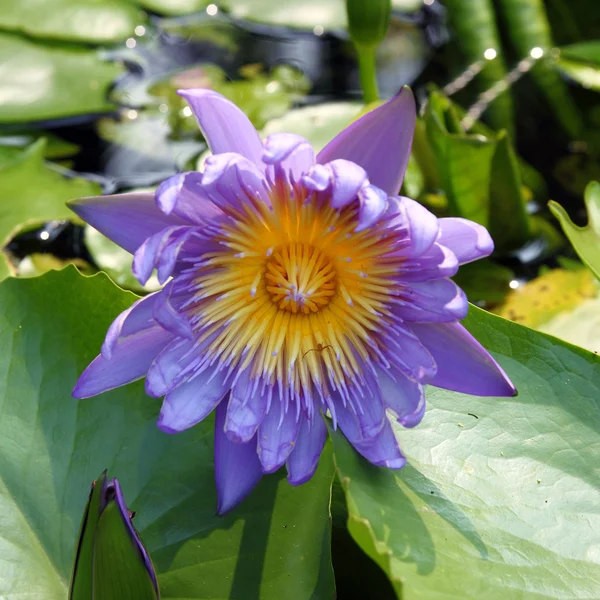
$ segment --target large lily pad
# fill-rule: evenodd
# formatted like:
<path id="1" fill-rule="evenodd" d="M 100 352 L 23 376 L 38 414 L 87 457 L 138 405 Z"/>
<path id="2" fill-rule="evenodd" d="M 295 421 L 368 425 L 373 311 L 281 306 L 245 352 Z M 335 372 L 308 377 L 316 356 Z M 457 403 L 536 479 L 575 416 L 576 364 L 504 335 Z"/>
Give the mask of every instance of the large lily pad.
<path id="1" fill-rule="evenodd" d="M 433 388 L 428 390 L 428 408 L 422 423 L 414 429 L 396 431 L 409 463 L 399 472 L 373 467 L 356 454 L 339 432 L 333 435 L 336 466 L 348 501 L 350 531 L 357 542 L 385 569 L 403 600 L 438 598 L 448 600 L 490 600 L 595 599 L 600 588 L 600 557 L 597 551 L 600 540 L 600 478 L 597 468 L 600 449 L 600 359 L 594 354 L 473 308 L 465 324 L 505 367 L 520 392 L 517 398 L 478 398 Z"/>
<path id="2" fill-rule="evenodd" d="M 198 11 L 206 7 L 212 0 L 137 0 L 140 5 L 159 14 L 173 16 L 190 14 Z"/>
<path id="3" fill-rule="evenodd" d="M 134 34 L 135 26 L 146 22 L 146 17 L 133 3 L 126 0 L 4 0 L 0 14 L 0 29 L 20 32 L 32 37 L 103 44 L 120 41 Z"/>
<path id="4" fill-rule="evenodd" d="M 0 196 L 3 200 L 0 204 L 0 247 L 4 247 L 16 234 L 26 229 L 34 227 L 51 220 L 73 220 L 74 216 L 64 202 L 74 198 L 100 194 L 99 184 L 79 178 L 68 179 L 48 167 L 44 162 L 45 142 L 43 138 L 31 146 L 15 160 L 0 166 Z"/>
<path id="5" fill-rule="evenodd" d="M 0 123 L 19 123 L 110 111 L 113 107 L 106 99 L 106 89 L 124 70 L 119 64 L 104 61 L 95 50 L 73 46 L 47 45 L 9 33 L 0 33 Z"/>
<path id="6" fill-rule="evenodd" d="M 71 268 L 30 280 L 7 279 L 0 287 L 0 409 L 0 503 L 3 511 L 0 526 L 0 596 L 9 600 L 32 596 L 52 600 L 65 600 L 79 524 L 91 481 L 106 467 L 121 483 L 129 508 L 137 513 L 134 522 L 150 554 L 156 569 L 163 599 L 248 598 L 265 599 L 332 598 L 334 593 L 329 551 L 329 497 L 332 475 L 331 452 L 327 448 L 315 477 L 305 485 L 294 489 L 280 476 L 267 476 L 243 504 L 225 517 L 217 517 L 212 455 L 212 420 L 174 437 L 162 433 L 154 426 L 160 403 L 145 396 L 142 384 L 134 384 L 91 400 L 75 401 L 69 394 L 79 373 L 97 352 L 108 324 L 136 298 L 116 287 L 104 276 L 84 278 Z"/>
<path id="7" fill-rule="evenodd" d="M 355 102 L 332 102 L 292 110 L 282 117 L 268 122 L 262 132 L 264 136 L 279 132 L 288 132 L 303 136 L 310 141 L 316 152 L 321 149 L 356 118 L 362 110 L 363 105 Z"/>
<path id="8" fill-rule="evenodd" d="M 549 207 L 555 217 L 559 220 L 564 232 L 579 256 L 600 280 L 600 183 L 591 181 L 584 192 L 584 199 L 588 215 L 588 224 L 584 227 L 579 227 L 572 222 L 568 214 L 562 206 L 556 202 L 550 200 Z"/>
<path id="9" fill-rule="evenodd" d="M 325 30 L 346 30 L 347 22 L 345 3 L 338 0 L 302 0 L 302 2 L 292 2 L 276 0 L 222 0 L 219 4 L 237 18 L 270 25 L 284 26 L 299 29 L 312 29 L 317 26 L 321 27 Z M 392 0 L 392 9 L 407 12 L 414 12 L 422 6 L 420 0 Z"/>

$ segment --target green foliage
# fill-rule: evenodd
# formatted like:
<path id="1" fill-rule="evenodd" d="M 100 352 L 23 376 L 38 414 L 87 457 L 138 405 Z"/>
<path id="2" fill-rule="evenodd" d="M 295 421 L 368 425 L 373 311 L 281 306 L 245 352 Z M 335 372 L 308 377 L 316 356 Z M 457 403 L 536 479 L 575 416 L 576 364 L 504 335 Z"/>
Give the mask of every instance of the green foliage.
<path id="1" fill-rule="evenodd" d="M 90 400 L 76 401 L 69 396 L 78 375 L 98 351 L 109 323 L 136 298 L 117 288 L 104 275 L 86 279 L 70 268 L 31 280 L 9 279 L 0 285 L 0 368 L 3 383 L 0 392 L 0 499 L 2 514 L 0 537 L 5 543 L 0 558 L 0 596 L 10 600 L 36 595 L 47 600 L 65 600 L 82 510 L 86 504 L 90 481 L 106 467 L 119 479 L 130 509 L 136 512 L 135 524 L 153 560 L 163 600 L 212 598 L 263 599 L 332 598 L 334 593 L 330 554 L 329 493 L 333 473 L 330 448 L 325 449 L 316 476 L 300 488 L 291 487 L 281 475 L 267 476 L 242 505 L 224 517 L 217 517 L 213 464 L 213 422 L 210 418 L 187 432 L 172 437 L 159 431 L 155 424 L 160 403 L 145 396 L 142 385 L 134 384 Z"/>
<path id="2" fill-rule="evenodd" d="M 124 71 L 118 64 L 107 62 L 100 57 L 96 50 L 73 46 L 48 45 L 8 33 L 0 33 L 0 79 L 3 91 L 0 107 L 0 123 L 19 123 L 109 111 L 115 107 L 106 101 L 106 88 Z"/>
<path id="3" fill-rule="evenodd" d="M 448 200 L 449 215 L 462 217 L 476 221 L 489 229 L 499 252 L 517 248 L 529 238 L 531 234 L 523 197 L 520 171 L 509 137 L 503 131 L 493 137 L 465 133 L 460 125 L 459 116 L 448 100 L 438 92 L 431 93 L 424 118 L 428 140 L 435 159 L 442 186 Z"/>
<path id="4" fill-rule="evenodd" d="M 139 293 L 153 292 L 161 286 L 154 275 L 150 279 L 145 286 L 141 286 L 132 273 L 132 266 L 133 256 L 91 226 L 86 225 L 84 231 L 84 242 L 95 264 L 113 280 L 119 287 Z"/>
<path id="5" fill-rule="evenodd" d="M 268 122 L 262 131 L 263 135 L 268 135 L 279 132 L 288 132 L 297 134 L 306 138 L 317 152 L 321 149 L 359 115 L 363 105 L 355 102 L 334 102 L 299 108 L 292 110 L 281 117 Z"/>
<path id="6" fill-rule="evenodd" d="M 103 44 L 117 42 L 133 35 L 136 25 L 145 24 L 146 18 L 136 6 L 128 0 L 3 0 L 2 9 L 0 13 L 0 29 L 22 33 L 34 38 Z"/>
<path id="7" fill-rule="evenodd" d="M 373 466 L 357 455 L 339 432 L 333 435 L 336 467 L 348 501 L 348 527 L 356 542 L 387 572 L 402 600 L 438 598 L 464 600 L 521 598 L 525 600 L 593 598 L 600 584 L 600 566 L 594 549 L 597 545 L 599 486 L 597 455 L 600 450 L 600 360 L 593 354 L 473 308 L 464 324 L 495 355 L 518 388 L 518 398 L 478 398 L 435 389 L 428 389 L 428 409 L 422 423 L 413 430 L 398 429 L 397 434 L 408 459 L 408 465 L 397 473 Z"/>
<path id="8" fill-rule="evenodd" d="M 0 197 L 4 198 L 0 206 L 0 243 L 3 247 L 17 234 L 29 228 L 35 227 L 52 220 L 72 220 L 76 218 L 64 203 L 68 200 L 79 197 L 100 194 L 100 189 L 98 184 L 79 178 L 67 179 L 52 169 L 44 162 L 45 140 L 41 139 L 22 153 L 13 161 L 0 166 Z"/>
<path id="9" fill-rule="evenodd" d="M 115 495 L 115 481 L 107 482 L 106 471 L 93 484 L 83 518 L 69 593 L 69 600 L 88 600 L 92 598 L 100 600 L 157 600 L 154 575 L 142 554 L 141 541 L 131 528 L 131 517 L 127 511 L 123 512 Z"/>
<path id="10" fill-rule="evenodd" d="M 463 57 L 467 64 L 482 63 L 482 69 L 475 81 L 478 90 L 481 94 L 506 77 L 507 71 L 494 11 L 492 0 L 446 0 L 445 5 L 448 11 L 449 24 L 454 33 Z M 514 121 L 512 101 L 510 93 L 503 93 L 491 102 L 485 113 L 494 129 L 507 129 L 514 139 Z M 496 53 L 495 58 L 488 60 L 484 60 L 484 52 L 489 49 L 493 49 Z"/>
<path id="11" fill-rule="evenodd" d="M 556 65 L 560 71 L 586 88 L 600 91 L 600 40 L 594 40 L 592 41 L 582 42 L 562 47 Z"/>
<path id="12" fill-rule="evenodd" d="M 554 46 L 543 0 L 498 0 L 500 12 L 505 22 L 506 31 L 520 59 L 530 57 L 530 53 L 533 48 L 539 48 L 544 52 L 544 56 L 532 69 L 531 74 L 552 110 L 556 119 L 568 135 L 575 137 L 581 134 L 583 127 L 581 116 L 570 95 L 565 83 L 554 68 L 550 60 L 549 53 Z"/>
<path id="13" fill-rule="evenodd" d="M 559 221 L 566 235 L 581 259 L 600 280 L 600 183 L 591 181 L 584 192 L 584 200 L 588 215 L 588 224 L 584 227 L 579 227 L 573 223 L 565 209 L 558 202 L 550 201 L 549 206 L 551 211 Z"/>
<path id="14" fill-rule="evenodd" d="M 171 15 L 173 16 L 190 14 L 201 10 L 212 2 L 209 0 L 137 0 L 138 3 L 145 8 L 157 13 L 164 15 Z"/>

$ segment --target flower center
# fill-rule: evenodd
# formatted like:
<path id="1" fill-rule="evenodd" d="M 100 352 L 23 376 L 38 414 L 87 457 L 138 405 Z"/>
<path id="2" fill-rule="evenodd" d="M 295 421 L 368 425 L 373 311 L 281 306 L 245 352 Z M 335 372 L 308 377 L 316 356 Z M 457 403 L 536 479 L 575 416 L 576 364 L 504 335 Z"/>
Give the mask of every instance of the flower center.
<path id="1" fill-rule="evenodd" d="M 279 308 L 294 313 L 302 312 L 306 314 L 316 312 L 328 304 L 336 289 L 336 274 L 333 264 L 322 251 L 307 243 L 293 243 L 275 250 L 267 262 L 265 276 L 267 290 L 270 294 L 273 301 Z"/>

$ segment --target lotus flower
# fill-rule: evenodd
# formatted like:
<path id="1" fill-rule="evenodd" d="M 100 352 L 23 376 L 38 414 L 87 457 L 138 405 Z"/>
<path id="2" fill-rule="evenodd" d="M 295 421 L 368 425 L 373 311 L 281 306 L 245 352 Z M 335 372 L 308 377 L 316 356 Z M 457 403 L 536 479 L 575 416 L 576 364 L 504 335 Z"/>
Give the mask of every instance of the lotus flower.
<path id="1" fill-rule="evenodd" d="M 389 418 L 408 428 L 419 424 L 425 410 L 424 384 L 480 395 L 511 396 L 516 390 L 498 364 L 459 323 L 469 310 L 466 296 L 452 280 L 460 265 L 491 254 L 494 245 L 485 227 L 460 218 L 437 218 L 414 200 L 398 196 L 410 152 L 416 114 L 412 92 L 406 87 L 395 97 L 350 125 L 316 155 L 307 140 L 292 134 L 274 134 L 263 142 L 245 115 L 223 96 L 209 90 L 184 90 L 179 93 L 188 101 L 213 152 L 202 172 L 181 173 L 163 182 L 155 193 L 135 193 L 78 200 L 71 206 L 78 215 L 134 255 L 133 272 L 143 284 L 156 268 L 163 289 L 137 301 L 111 325 L 100 354 L 82 374 L 72 394 L 79 399 L 92 396 L 144 377 L 147 395 L 164 399 L 157 425 L 167 433 L 178 433 L 197 424 L 215 410 L 215 467 L 219 514 L 230 510 L 246 496 L 263 476 L 286 465 L 290 484 L 303 484 L 314 474 L 326 437 L 325 414 L 361 454 L 374 464 L 399 469 L 405 464 Z"/>

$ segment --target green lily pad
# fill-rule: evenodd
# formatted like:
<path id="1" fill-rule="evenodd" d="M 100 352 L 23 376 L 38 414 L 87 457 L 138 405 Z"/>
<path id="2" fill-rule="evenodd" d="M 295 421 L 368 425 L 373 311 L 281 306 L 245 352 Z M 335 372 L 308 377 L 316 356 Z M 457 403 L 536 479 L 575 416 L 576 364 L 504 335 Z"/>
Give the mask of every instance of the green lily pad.
<path id="1" fill-rule="evenodd" d="M 550 200 L 549 207 L 555 217 L 559 220 L 564 232 L 582 261 L 588 266 L 598 279 L 600 279 L 600 183 L 591 181 L 584 192 L 584 200 L 588 215 L 588 224 L 584 227 L 579 227 L 573 223 L 564 208 L 556 202 Z"/>
<path id="2" fill-rule="evenodd" d="M 405 468 L 395 472 L 373 466 L 357 454 L 339 432 L 333 434 L 335 463 L 347 497 L 350 532 L 359 545 L 385 569 L 401 599 L 492 600 L 591 599 L 600 587 L 600 557 L 597 552 L 600 527 L 600 478 L 597 468 L 600 449 L 600 361 L 597 355 L 473 308 L 464 325 L 499 359 L 520 392 L 517 398 L 479 398 L 432 388 L 428 390 L 428 407 L 421 425 L 408 431 L 398 426 L 397 435 L 409 461 Z"/>
<path id="3" fill-rule="evenodd" d="M 292 110 L 282 117 L 269 121 L 263 129 L 262 134 L 266 136 L 273 133 L 284 132 L 294 133 L 305 137 L 312 145 L 315 151 L 319 151 L 332 139 L 353 121 L 361 111 L 364 105 L 354 102 L 332 102 Z"/>
<path id="4" fill-rule="evenodd" d="M 222 0 L 219 5 L 237 18 L 270 25 L 283 26 L 298 29 L 312 29 L 317 26 L 327 30 L 345 30 L 347 26 L 347 20 L 345 3 L 337 0 L 303 0 L 299 2 L 284 2 L 277 0 Z M 421 8 L 422 4 L 420 0 L 392 0 L 392 9 L 406 12 L 413 12 Z"/>
<path id="5" fill-rule="evenodd" d="M 28 146 L 43 137 L 46 141 L 44 158 L 49 159 L 62 159 L 69 158 L 77 154 L 81 148 L 78 145 L 63 139 L 49 132 L 40 130 L 23 130 L 4 134 L 0 131 L 0 163 L 1 165 L 3 152 L 14 150 L 13 155 L 16 156 L 18 151 L 24 150 Z"/>
<path id="6" fill-rule="evenodd" d="M 329 544 L 329 497 L 333 473 L 330 448 L 326 448 L 314 479 L 295 489 L 280 475 L 266 476 L 252 494 L 237 508 L 224 517 L 217 517 L 213 464 L 212 418 L 179 435 L 164 435 L 155 425 L 160 403 L 145 396 L 141 382 L 80 402 L 69 396 L 78 375 L 98 351 L 110 322 L 136 298 L 118 288 L 102 275 L 86 279 L 70 268 L 31 280 L 8 279 L 0 287 L 0 370 L 2 374 L 0 437 L 0 493 L 2 508 L 0 536 L 5 542 L 0 557 L 0 595 L 8 600 L 32 596 L 52 600 L 65 600 L 81 516 L 88 497 L 90 483 L 106 466 L 118 478 L 130 510 L 135 512 L 134 524 L 151 556 L 157 575 L 163 600 L 221 598 L 269 600 L 334 597 Z"/>
<path id="7" fill-rule="evenodd" d="M 12 275 L 14 275 L 15 271 L 10 262 L 8 258 L 4 252 L 0 252 L 0 282 Z"/>
<path id="8" fill-rule="evenodd" d="M 190 14 L 201 10 L 211 3 L 211 0 L 136 0 L 140 5 L 147 9 L 162 15 L 174 16 Z"/>
<path id="9" fill-rule="evenodd" d="M 20 277 L 36 277 L 53 270 L 60 270 L 64 268 L 68 265 L 73 265 L 86 275 L 93 275 L 95 270 L 84 260 L 79 258 L 67 259 L 62 259 L 47 253 L 35 253 L 26 257 L 19 262 L 16 273 Z"/>
<path id="10" fill-rule="evenodd" d="M 21 123 L 79 115 L 105 112 L 115 108 L 106 99 L 106 88 L 124 71 L 121 65 L 103 60 L 96 50 L 73 46 L 48 45 L 8 33 L 0 33 L 0 79 L 2 86 L 0 100 L 0 123 Z"/>
<path id="11" fill-rule="evenodd" d="M 48 167 L 44 161 L 45 141 L 42 139 L 31 146 L 16 160 L 0 167 L 0 197 L 4 200 L 0 204 L 0 247 L 4 247 L 16 234 L 52 220 L 74 220 L 74 215 L 66 205 L 66 201 L 74 198 L 100 194 L 100 188 L 98 184 L 79 178 L 68 179 Z"/>
<path id="12" fill-rule="evenodd" d="M 598 288 L 592 274 L 583 267 L 577 270 L 567 269 L 553 269 L 526 283 L 520 285 L 508 295 L 504 304 L 494 310 L 501 316 L 529 327 L 538 328 L 560 313 L 570 312 L 583 302 L 589 299 L 595 298 L 598 293 Z"/>
<path id="13" fill-rule="evenodd" d="M 585 300 L 578 304 L 573 310 L 561 313 L 539 326 L 540 331 L 549 334 L 598 354 L 600 350 L 600 296 Z"/>
<path id="14" fill-rule="evenodd" d="M 22 33 L 35 38 L 104 44 L 120 41 L 134 34 L 135 26 L 146 23 L 146 17 L 135 5 L 127 0 L 4 0 L 0 14 L 0 29 Z"/>

